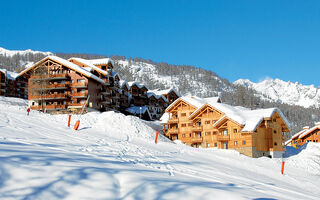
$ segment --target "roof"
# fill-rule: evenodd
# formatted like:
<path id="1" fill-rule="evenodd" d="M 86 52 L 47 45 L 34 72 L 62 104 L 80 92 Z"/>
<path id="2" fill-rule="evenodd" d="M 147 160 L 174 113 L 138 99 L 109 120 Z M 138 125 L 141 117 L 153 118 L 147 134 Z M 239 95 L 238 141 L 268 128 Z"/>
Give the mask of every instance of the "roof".
<path id="1" fill-rule="evenodd" d="M 114 61 L 112 59 L 108 58 L 101 58 L 99 59 L 91 59 L 89 60 L 91 64 L 96 65 L 108 64 L 111 63 L 114 67 Z"/>
<path id="2" fill-rule="evenodd" d="M 147 92 L 147 96 L 149 99 L 152 95 L 153 96 L 157 99 L 158 99 L 162 98 L 165 102 L 169 102 L 167 98 L 162 95 L 158 95 L 153 92 Z"/>
<path id="3" fill-rule="evenodd" d="M 134 106 L 130 107 L 124 110 L 126 111 L 132 114 L 133 114 L 137 115 L 142 114 L 142 115 L 146 113 L 148 114 L 150 119 L 152 119 L 151 116 L 151 115 L 148 108 L 145 106 L 140 106 L 142 107 L 137 106 Z"/>
<path id="4" fill-rule="evenodd" d="M 180 93 L 176 90 L 174 88 L 170 88 L 168 89 L 163 90 L 159 89 L 151 90 L 149 91 L 152 92 L 156 94 L 157 95 L 164 95 L 169 93 L 172 92 L 176 93 L 178 97 L 181 97 Z"/>
<path id="5" fill-rule="evenodd" d="M 64 65 L 69 68 L 82 74 L 99 82 L 104 85 L 106 84 L 105 81 L 104 81 L 93 74 L 85 69 L 69 61 L 59 57 L 55 56 L 48 56 L 39 61 L 31 67 L 30 67 L 26 69 L 18 75 L 21 75 L 25 73 L 45 60 L 50 59 Z"/>
<path id="6" fill-rule="evenodd" d="M 299 138 L 302 138 L 310 133 L 311 133 L 315 130 L 320 129 L 320 126 L 318 125 L 317 125 L 313 127 L 308 130 L 307 130 L 303 133 L 299 135 Z"/>
<path id="7" fill-rule="evenodd" d="M 169 113 L 165 112 L 161 117 L 160 119 L 160 123 L 163 124 L 167 124 L 169 120 Z"/>
<path id="8" fill-rule="evenodd" d="M 181 97 L 177 99 L 171 104 L 167 107 L 166 111 L 168 110 L 176 104 L 176 102 L 180 101 L 181 100 L 191 105 L 197 109 L 200 108 L 200 107 L 208 102 L 208 100 L 200 98 L 201 97 L 193 96 L 185 96 Z M 213 100 L 212 98 L 210 102 L 214 102 L 214 98 Z"/>
<path id="9" fill-rule="evenodd" d="M 93 64 L 92 60 L 89 60 L 81 58 L 79 58 L 73 57 L 69 59 L 69 61 L 72 60 L 74 60 L 84 64 L 91 68 L 93 70 L 95 70 L 102 74 L 106 75 L 110 74 L 105 70 L 103 70 L 98 67 L 97 67 Z"/>
<path id="10" fill-rule="evenodd" d="M 166 110 L 167 112 L 177 101 L 182 100 L 194 106 L 196 109 L 188 118 L 191 119 L 199 113 L 201 109 L 207 106 L 210 106 L 215 109 L 224 114 L 223 119 L 227 117 L 232 120 L 239 124 L 244 126 L 241 132 L 251 132 L 256 130 L 259 125 L 264 119 L 264 118 L 268 118 L 272 117 L 274 113 L 278 112 L 289 129 L 290 125 L 286 118 L 280 110 L 281 109 L 275 108 L 262 109 L 252 110 L 246 108 L 238 106 L 233 106 L 226 104 L 216 102 L 220 99 L 217 97 L 212 97 L 203 99 L 195 96 L 191 96 L 189 97 L 182 97 L 178 99 L 169 106 Z M 222 118 L 216 122 L 216 124 L 222 120 Z"/>
<path id="11" fill-rule="evenodd" d="M 0 71 L 4 73 L 5 74 L 7 79 L 14 80 L 19 76 L 19 74 L 14 72 L 9 71 L 5 69 L 0 69 Z"/>
<path id="12" fill-rule="evenodd" d="M 149 90 L 147 86 L 143 84 L 133 81 L 129 82 L 128 81 L 128 85 L 131 87 L 135 85 L 139 88 L 140 88 L 140 89 L 144 87 L 148 90 Z"/>
<path id="13" fill-rule="evenodd" d="M 128 83 L 126 82 L 128 81 L 122 80 L 119 81 L 120 88 L 123 88 L 123 86 L 127 86 L 128 90 L 130 88 Z"/>

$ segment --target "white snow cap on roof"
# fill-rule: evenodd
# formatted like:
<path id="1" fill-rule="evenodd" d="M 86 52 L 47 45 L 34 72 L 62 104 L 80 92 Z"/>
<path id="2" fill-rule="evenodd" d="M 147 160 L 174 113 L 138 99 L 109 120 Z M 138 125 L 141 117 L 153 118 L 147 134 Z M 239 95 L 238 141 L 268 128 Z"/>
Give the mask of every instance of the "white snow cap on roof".
<path id="1" fill-rule="evenodd" d="M 178 91 L 171 87 L 171 88 L 163 90 L 159 89 L 151 90 L 149 91 L 155 93 L 157 95 L 162 95 L 167 94 L 173 91 L 174 92 L 179 96 L 177 97 L 181 97 L 180 93 Z"/>
<path id="2" fill-rule="evenodd" d="M 105 70 L 100 69 L 100 68 L 95 66 L 91 61 L 92 60 L 89 60 L 81 58 L 71 57 L 73 58 L 68 59 L 70 60 L 74 60 L 84 64 L 91 68 L 93 68 L 88 71 L 94 70 L 99 71 L 97 72 L 101 73 L 105 75 L 108 75 L 109 73 Z"/>
<path id="3" fill-rule="evenodd" d="M 14 80 L 19 76 L 19 74 L 14 72 L 9 71 L 5 69 L 0 69 L 0 71 L 4 73 L 5 74 L 7 79 Z"/>
<path id="4" fill-rule="evenodd" d="M 125 84 L 129 90 L 129 87 L 130 89 L 129 85 L 126 80 L 120 80 L 119 83 L 121 89 Z"/>
<path id="5" fill-rule="evenodd" d="M 96 65 L 100 65 L 105 64 L 112 63 L 113 67 L 114 65 L 114 61 L 110 58 L 103 58 L 99 59 L 92 59 L 88 60 L 91 64 Z"/>
<path id="6" fill-rule="evenodd" d="M 301 133 L 299 136 L 299 138 L 302 138 L 312 132 L 317 129 L 320 129 L 320 126 L 318 125 L 317 125 L 313 127 L 308 130 L 303 130 L 306 132 Z"/>
<path id="7" fill-rule="evenodd" d="M 152 95 L 153 96 L 157 99 L 163 98 L 162 99 L 166 102 L 168 102 L 168 99 L 162 95 L 158 95 L 153 92 L 147 92 L 147 96 L 149 99 Z"/>
<path id="8" fill-rule="evenodd" d="M 166 110 L 170 109 L 175 103 L 176 102 L 180 100 L 182 100 L 187 103 L 191 104 L 193 106 L 197 109 L 204 105 L 204 104 L 208 103 L 208 101 L 212 102 L 213 103 L 215 102 L 216 103 L 215 99 L 218 100 L 218 98 L 212 97 L 204 99 L 201 98 L 196 96 L 185 96 L 181 97 L 177 99 L 171 104 L 166 108 Z"/>
<path id="9" fill-rule="evenodd" d="M 128 83 L 130 87 L 131 87 L 135 85 L 139 88 L 140 88 L 140 89 L 144 87 L 148 89 L 146 90 L 149 90 L 147 85 L 143 84 L 133 81 L 129 82 Z"/>
<path id="10" fill-rule="evenodd" d="M 138 115 L 140 114 L 144 115 L 142 114 L 147 113 L 150 119 L 151 119 L 151 115 L 148 108 L 145 106 L 140 106 L 142 107 L 137 106 L 134 106 L 130 107 L 124 110 L 132 114 Z"/>
<path id="11" fill-rule="evenodd" d="M 169 120 L 169 113 L 165 112 L 161 117 L 160 119 L 160 123 L 163 124 L 167 124 Z"/>

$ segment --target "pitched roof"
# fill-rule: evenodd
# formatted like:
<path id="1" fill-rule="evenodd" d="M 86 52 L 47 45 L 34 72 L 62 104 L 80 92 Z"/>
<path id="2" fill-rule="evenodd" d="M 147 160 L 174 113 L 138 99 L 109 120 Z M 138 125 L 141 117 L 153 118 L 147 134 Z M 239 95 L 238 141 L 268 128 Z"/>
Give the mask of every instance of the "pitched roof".
<path id="1" fill-rule="evenodd" d="M 84 75 L 89 78 L 91 78 L 104 85 L 106 85 L 105 81 L 104 81 L 93 74 L 85 69 L 85 68 L 80 67 L 77 65 L 69 61 L 59 57 L 55 56 L 48 56 L 39 61 L 31 67 L 30 67 L 26 69 L 21 73 L 19 74 L 21 75 L 32 69 L 32 68 L 36 66 L 45 60 L 49 59 L 57 62 L 67 67 Z"/>
<path id="2" fill-rule="evenodd" d="M 181 97 L 177 99 L 167 107 L 166 111 L 168 110 L 176 104 L 176 102 L 180 101 L 181 100 L 191 105 L 197 109 L 204 105 L 204 104 L 208 103 L 208 100 L 200 98 L 201 97 L 193 96 L 184 96 L 182 97 Z M 207 99 L 211 99 L 210 102 L 214 102 L 214 99 L 213 98 L 209 98 Z"/>
<path id="3" fill-rule="evenodd" d="M 92 70 L 96 70 L 96 71 L 105 75 L 106 75 L 110 74 L 105 70 L 103 70 L 98 67 L 97 67 L 92 63 L 95 63 L 91 61 L 93 60 L 89 60 L 81 58 L 80 58 L 73 57 L 67 60 L 71 61 L 69 60 L 74 60 L 84 64 L 91 68 Z"/>
<path id="4" fill-rule="evenodd" d="M 160 89 L 150 90 L 149 91 L 154 93 L 158 95 L 164 95 L 169 93 L 172 92 L 176 93 L 178 97 L 181 97 L 180 93 L 175 89 L 171 87 L 171 88 L 163 90 Z"/>
<path id="5" fill-rule="evenodd" d="M 135 85 L 139 88 L 140 88 L 140 89 L 144 87 L 148 90 L 150 90 L 147 88 L 149 87 L 145 85 L 134 81 L 130 81 L 132 82 L 128 82 L 128 85 L 131 87 Z"/>
<path id="6" fill-rule="evenodd" d="M 303 138 L 303 137 L 308 135 L 308 134 L 313 132 L 315 130 L 320 129 L 320 125 L 317 125 L 307 130 L 301 134 L 300 133 L 299 138 Z"/>
<path id="7" fill-rule="evenodd" d="M 169 102 L 167 98 L 162 95 L 158 95 L 153 92 L 147 92 L 147 97 L 149 98 L 153 96 L 157 99 L 158 99 L 162 98 L 165 102 Z"/>
<path id="8" fill-rule="evenodd" d="M 98 59 L 91 59 L 89 60 L 91 64 L 96 65 L 108 64 L 111 63 L 114 67 L 114 61 L 110 58 L 102 58 Z"/>
<path id="9" fill-rule="evenodd" d="M 140 107 L 138 106 L 131 106 L 133 107 L 126 108 L 125 111 L 129 112 L 129 113 L 137 115 L 142 114 L 142 115 L 146 113 L 147 113 L 150 119 L 152 119 L 151 116 L 151 115 L 148 108 L 145 106 Z"/>
<path id="10" fill-rule="evenodd" d="M 126 82 L 128 81 L 122 80 L 119 81 L 120 88 L 124 87 L 122 86 L 127 86 L 128 89 L 130 89 L 129 84 Z"/>
<path id="11" fill-rule="evenodd" d="M 0 69 L 0 71 L 4 73 L 5 74 L 7 79 L 14 80 L 19 76 L 19 74 L 14 72 L 9 71 L 5 69 Z"/>

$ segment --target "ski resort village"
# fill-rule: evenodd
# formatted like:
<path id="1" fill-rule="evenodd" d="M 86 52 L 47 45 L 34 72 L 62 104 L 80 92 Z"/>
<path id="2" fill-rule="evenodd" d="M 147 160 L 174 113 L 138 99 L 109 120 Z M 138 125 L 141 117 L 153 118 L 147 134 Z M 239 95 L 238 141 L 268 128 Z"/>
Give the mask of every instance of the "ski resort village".
<path id="1" fill-rule="evenodd" d="M 224 102 L 225 95 L 218 94 L 210 97 L 201 97 L 191 93 L 181 92 L 176 84 L 167 85 L 161 87 L 149 86 L 141 80 L 127 80 L 122 76 L 123 70 L 118 67 L 121 73 L 116 72 L 116 66 L 128 65 L 132 61 L 114 59 L 105 57 L 93 58 L 68 56 L 68 58 L 44 52 L 41 58 L 33 62 L 25 63 L 18 73 L 7 69 L 0 69 L 0 199 L 291 199 L 320 199 L 320 169 L 320 122 L 313 121 L 314 127 L 304 126 L 297 132 L 292 132 L 292 125 L 286 114 L 279 107 L 259 108 L 249 108 Z M 152 69 L 152 65 L 139 61 L 131 65 L 132 69 L 139 66 L 139 70 L 132 70 L 131 74 L 143 72 L 144 68 Z M 13 51 L 6 50 L 9 57 Z M 158 80 L 167 79 L 159 76 Z M 27 52 L 14 53 L 22 55 Z"/>

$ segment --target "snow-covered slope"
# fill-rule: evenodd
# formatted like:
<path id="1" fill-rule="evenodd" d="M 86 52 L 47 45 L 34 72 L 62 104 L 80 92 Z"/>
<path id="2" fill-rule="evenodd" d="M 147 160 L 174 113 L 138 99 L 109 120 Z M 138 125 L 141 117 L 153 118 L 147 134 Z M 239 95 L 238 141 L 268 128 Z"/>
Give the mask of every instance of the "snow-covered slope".
<path id="1" fill-rule="evenodd" d="M 235 80 L 234 84 L 241 85 L 255 90 L 260 94 L 261 98 L 273 101 L 278 101 L 292 105 L 297 105 L 305 107 L 315 106 L 318 107 L 318 103 L 320 103 L 320 89 L 315 87 L 312 85 L 303 85 L 297 82 L 296 83 L 288 82 L 283 81 L 278 79 L 268 79 L 258 83 L 254 83 L 247 79 L 240 79 L 236 81 Z"/>
<path id="2" fill-rule="evenodd" d="M 30 49 L 24 50 L 8 50 L 1 47 L 0 48 L 0 55 L 11 57 L 18 54 L 21 55 L 25 55 L 29 53 L 33 54 L 37 54 L 52 55 L 52 53 L 50 52 L 48 52 L 34 51 Z"/>
<path id="3" fill-rule="evenodd" d="M 265 158 L 253 159 L 231 150 L 205 149 L 196 149 L 180 144 L 175 144 L 161 135 L 158 145 L 154 143 L 155 131 L 138 118 L 112 112 L 98 113 L 92 112 L 82 116 L 79 131 L 75 131 L 67 127 L 67 115 L 50 115 L 31 110 L 30 116 L 26 116 L 26 101 L 19 99 L 0 97 L 0 199 L 291 199 L 320 199 L 319 182 L 320 171 L 313 169 L 320 168 L 319 162 L 311 162 L 316 156 L 309 157 L 308 150 L 302 156 L 288 156 L 284 175 L 280 174 L 281 160 Z M 314 151 L 319 151 L 320 145 L 315 145 Z M 79 117 L 73 116 L 72 125 Z M 313 167 L 309 168 L 308 163 L 312 163 Z"/>

